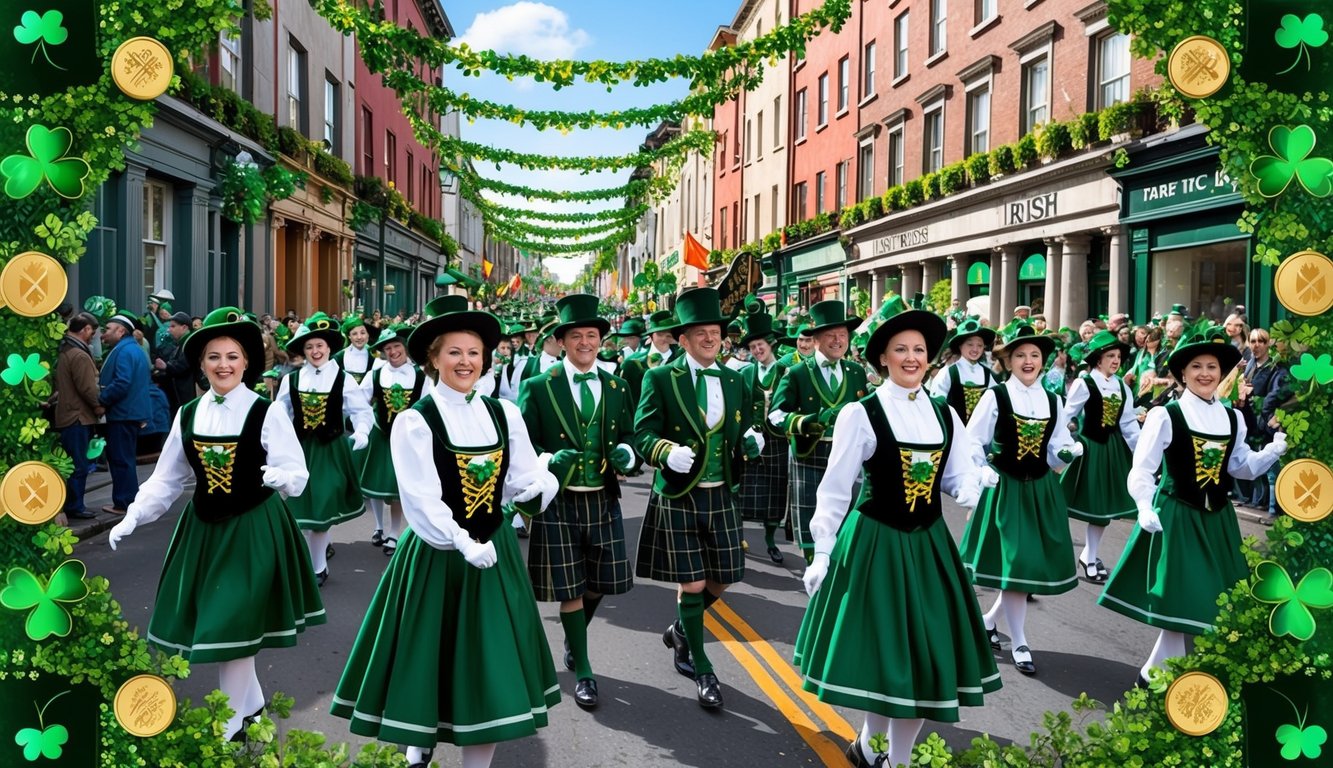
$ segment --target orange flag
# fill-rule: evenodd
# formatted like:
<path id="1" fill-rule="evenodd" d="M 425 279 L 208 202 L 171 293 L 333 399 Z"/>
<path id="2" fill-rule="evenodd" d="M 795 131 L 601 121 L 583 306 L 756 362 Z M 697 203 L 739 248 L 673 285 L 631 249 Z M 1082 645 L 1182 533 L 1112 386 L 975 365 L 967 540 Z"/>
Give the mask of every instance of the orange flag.
<path id="1" fill-rule="evenodd" d="M 510 293 L 516 293 L 521 287 L 522 283 L 520 275 L 516 273 L 508 284 Z"/>
<path id="2" fill-rule="evenodd" d="M 688 231 L 685 235 L 684 246 L 684 256 L 683 260 L 685 264 L 695 267 L 702 271 L 708 269 L 708 250 L 697 241 Z"/>
<path id="3" fill-rule="evenodd" d="M 493 269 L 493 264 L 483 257 L 482 264 L 482 268 L 483 274 L 485 279 L 489 279 Z"/>

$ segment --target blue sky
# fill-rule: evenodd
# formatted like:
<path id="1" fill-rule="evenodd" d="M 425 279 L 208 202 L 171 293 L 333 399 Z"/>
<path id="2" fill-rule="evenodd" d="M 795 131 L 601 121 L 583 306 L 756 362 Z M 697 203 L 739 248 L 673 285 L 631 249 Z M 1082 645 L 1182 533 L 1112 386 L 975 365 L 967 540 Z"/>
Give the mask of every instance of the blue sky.
<path id="1" fill-rule="evenodd" d="M 730 24 L 738 5 L 716 0 L 674 0 L 658 3 L 629 0 L 444 0 L 444 7 L 459 38 L 472 46 L 548 59 L 563 58 L 616 61 L 698 54 L 705 50 L 718 26 Z M 687 83 L 678 79 L 643 88 L 620 86 L 608 93 L 605 87 L 582 84 L 556 91 L 542 83 L 511 81 L 492 75 L 464 78 L 455 70 L 445 71 L 445 86 L 480 98 L 530 109 L 553 109 L 571 111 L 623 109 L 678 100 L 687 93 Z M 462 126 L 464 139 L 515 150 L 555 155 L 619 155 L 635 152 L 650 129 L 636 126 L 621 131 L 598 129 L 563 134 L 495 121 L 480 121 Z M 530 172 L 512 166 L 483 163 L 476 166 L 481 174 L 525 186 L 571 190 L 616 186 L 626 182 L 630 171 L 583 175 L 576 172 Z M 495 198 L 507 205 L 560 211 L 612 207 L 601 203 L 586 206 Z M 547 264 L 563 279 L 571 279 L 585 259 L 551 260 Z"/>

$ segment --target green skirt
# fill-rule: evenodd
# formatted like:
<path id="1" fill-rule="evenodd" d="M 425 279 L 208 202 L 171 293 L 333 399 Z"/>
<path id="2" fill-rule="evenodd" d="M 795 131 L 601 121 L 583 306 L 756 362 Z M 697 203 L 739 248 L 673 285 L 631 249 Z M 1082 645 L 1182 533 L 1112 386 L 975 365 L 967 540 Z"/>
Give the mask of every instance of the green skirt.
<path id="1" fill-rule="evenodd" d="M 1019 480 L 1001 470 L 999 484 L 983 491 L 978 506 L 969 519 L 960 546 L 962 558 L 976 585 L 1036 594 L 1061 594 L 1077 587 L 1072 540 L 1066 513 L 1067 507 L 1056 473 L 1050 472 L 1035 480 Z"/>
<path id="2" fill-rule="evenodd" d="M 1060 482 L 1068 503 L 1068 516 L 1073 519 L 1104 526 L 1114 519 L 1136 517 L 1136 505 L 1127 490 L 1127 477 L 1131 466 L 1132 454 L 1123 439 L 1116 434 L 1105 443 L 1083 439 L 1084 454 L 1073 461 L 1062 475 Z"/>
<path id="3" fill-rule="evenodd" d="M 1002 684 L 986 636 L 981 613 L 957 551 L 943 518 L 922 530 L 907 533 L 868 519 L 853 509 L 841 527 L 830 559 L 829 573 L 809 603 L 796 640 L 794 662 L 804 677 L 803 687 L 828 703 L 900 718 L 924 718 L 944 722 L 958 722 L 958 706 L 982 706 L 984 693 L 997 691 Z"/>
<path id="4" fill-rule="evenodd" d="M 340 436 L 326 444 L 312 438 L 301 443 L 310 475 L 306 488 L 301 495 L 287 498 L 286 503 L 300 528 L 304 530 L 326 531 L 334 525 L 356 518 L 364 512 L 364 499 L 357 479 L 358 473 L 349 442 L 345 437 Z"/>
<path id="5" fill-rule="evenodd" d="M 488 569 L 474 568 L 457 551 L 436 549 L 406 530 L 371 602 L 335 694 L 329 713 L 350 720 L 350 732 L 387 742 L 430 748 L 439 742 L 466 745 L 491 743 L 529 736 L 547 724 L 547 710 L 561 700 L 550 651 L 514 530 L 506 524 L 494 535 L 498 564 Z"/>
<path id="6" fill-rule="evenodd" d="M 254 656 L 260 649 L 295 646 L 296 636 L 308 626 L 324 624 L 326 617 L 304 539 L 280 497 L 275 493 L 254 509 L 219 522 L 206 523 L 195 514 L 192 502 L 184 508 L 167 551 L 148 632 L 148 641 L 168 653 L 185 656 L 191 664 L 219 662 Z"/>
<path id="7" fill-rule="evenodd" d="M 362 494 L 367 498 L 395 501 L 399 498 L 398 483 L 392 459 L 388 435 L 375 426 L 369 434 L 367 448 L 353 454 L 361 454 L 362 461 L 358 475 Z"/>
<path id="8" fill-rule="evenodd" d="M 1155 500 L 1163 528 L 1161 533 L 1147 534 L 1137 525 L 1132 532 L 1120 561 L 1112 572 L 1098 603 L 1129 617 L 1158 628 L 1192 634 L 1202 634 L 1211 628 L 1218 612 L 1217 597 L 1248 576 L 1236 515 L 1230 503 L 1221 509 L 1209 512 L 1186 504 L 1159 492 Z"/>

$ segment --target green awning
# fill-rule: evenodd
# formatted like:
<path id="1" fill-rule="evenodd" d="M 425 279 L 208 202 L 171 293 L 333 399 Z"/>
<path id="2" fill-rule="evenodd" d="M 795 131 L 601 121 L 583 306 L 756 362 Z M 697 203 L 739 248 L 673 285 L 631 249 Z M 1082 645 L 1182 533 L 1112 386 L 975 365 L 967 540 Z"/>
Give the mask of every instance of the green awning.
<path id="1" fill-rule="evenodd" d="M 984 262 L 975 262 L 969 269 L 967 275 L 967 285 L 989 285 L 990 281 L 990 269 L 988 264 Z"/>
<path id="2" fill-rule="evenodd" d="M 479 287 L 481 283 L 473 278 L 451 267 L 447 267 L 442 274 L 438 275 L 434 282 L 437 287 L 446 287 L 450 285 L 457 284 L 469 289 Z"/>
<path id="3" fill-rule="evenodd" d="M 1046 276 L 1046 261 L 1044 255 L 1039 253 L 1035 253 L 1027 257 L 1020 268 L 1018 279 L 1021 281 L 1029 281 L 1044 280 Z"/>

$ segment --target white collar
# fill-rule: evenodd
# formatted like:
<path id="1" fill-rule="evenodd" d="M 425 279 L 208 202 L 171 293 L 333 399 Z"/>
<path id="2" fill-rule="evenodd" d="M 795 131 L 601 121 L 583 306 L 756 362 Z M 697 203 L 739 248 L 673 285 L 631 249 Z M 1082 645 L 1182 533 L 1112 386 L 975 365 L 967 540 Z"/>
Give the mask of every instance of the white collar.
<path id="1" fill-rule="evenodd" d="M 337 373 L 338 367 L 338 363 L 331 357 L 326 360 L 325 365 L 317 366 L 307 360 L 303 364 L 303 368 L 311 371 L 315 374 L 321 374 L 326 370 L 331 370 Z"/>
<path id="2" fill-rule="evenodd" d="M 878 391 L 883 392 L 888 399 L 903 401 L 913 401 L 920 400 L 926 397 L 926 394 L 922 384 L 910 389 L 902 387 L 894 382 L 890 379 L 885 379 L 878 389 Z"/>
<path id="3" fill-rule="evenodd" d="M 830 360 L 822 352 L 816 349 L 813 356 L 816 363 L 816 367 L 823 369 L 827 366 L 824 365 Z"/>
<path id="4" fill-rule="evenodd" d="M 1178 398 L 1183 401 L 1192 401 L 1197 407 L 1206 408 L 1211 408 L 1220 404 L 1216 395 L 1210 400 L 1204 400 L 1186 387 L 1184 391 Z"/>
<path id="5" fill-rule="evenodd" d="M 1024 392 L 1024 391 L 1032 393 L 1037 392 L 1044 392 L 1040 376 L 1029 386 L 1024 386 L 1016 375 L 1011 375 L 1005 385 L 1012 391 Z"/>
<path id="6" fill-rule="evenodd" d="M 711 366 L 704 366 L 693 358 L 693 356 L 687 353 L 685 356 L 688 366 L 692 374 L 697 376 L 699 370 L 720 370 L 720 367 L 715 360 Z"/>
<path id="7" fill-rule="evenodd" d="M 447 385 L 442 378 L 435 386 L 432 393 L 437 400 L 445 405 L 454 406 L 465 406 L 470 404 L 469 400 L 470 394 L 460 392 Z"/>

